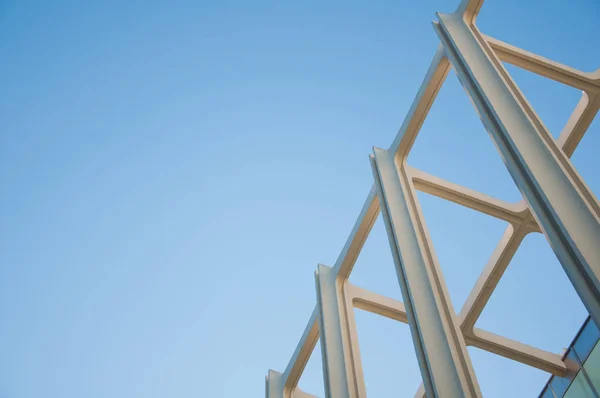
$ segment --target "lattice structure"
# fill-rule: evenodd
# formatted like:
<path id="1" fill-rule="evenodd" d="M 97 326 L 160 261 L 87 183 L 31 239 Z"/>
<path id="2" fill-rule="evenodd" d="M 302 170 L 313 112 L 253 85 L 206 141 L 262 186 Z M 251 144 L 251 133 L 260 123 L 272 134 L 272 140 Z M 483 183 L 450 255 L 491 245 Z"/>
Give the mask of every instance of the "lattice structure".
<path id="1" fill-rule="evenodd" d="M 320 336 L 326 396 L 334 398 L 366 398 L 353 308 L 358 308 L 409 324 L 423 380 L 416 397 L 477 397 L 481 395 L 466 346 L 471 345 L 557 375 L 565 374 L 566 366 L 559 354 L 546 351 L 473 327 L 524 237 L 533 231 L 544 234 L 593 320 L 600 326 L 600 204 L 575 170 L 569 159 L 600 108 L 600 69 L 592 73 L 585 73 L 530 53 L 482 34 L 474 24 L 483 0 L 463 0 L 456 12 L 448 15 L 438 14 L 434 27 L 441 43 L 407 116 L 390 148 L 386 150 L 376 148 L 370 158 L 375 182 L 346 243 L 334 267 L 319 265 L 316 274 L 317 304 L 289 364 L 282 374 L 270 369 L 266 381 L 266 398 L 291 398 L 314 397 L 297 389 L 297 383 Z M 406 165 L 406 159 L 418 132 L 452 65 L 524 198 L 517 205 L 505 202 L 430 175 Z M 416 195 L 417 189 L 508 222 L 508 227 L 460 312 L 454 313 Z M 583 91 L 582 98 L 559 137 L 554 140 L 503 66 L 503 61 Z M 354 286 L 347 279 L 380 210 L 385 222 L 404 303 Z"/>

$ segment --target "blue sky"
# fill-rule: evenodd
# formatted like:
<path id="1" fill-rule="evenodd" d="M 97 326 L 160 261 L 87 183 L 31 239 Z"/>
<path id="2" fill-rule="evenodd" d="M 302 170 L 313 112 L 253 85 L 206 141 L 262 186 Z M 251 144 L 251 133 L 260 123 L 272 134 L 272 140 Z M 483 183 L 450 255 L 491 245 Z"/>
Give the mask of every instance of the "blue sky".
<path id="1" fill-rule="evenodd" d="M 368 156 L 373 146 L 389 146 L 410 105 L 439 42 L 431 26 L 435 11 L 452 12 L 459 0 L 358 2 L 194 1 L 5 1 L 0 2 L 0 176 L 0 398 L 74 397 L 216 397 L 263 396 L 266 369 L 284 370 L 315 304 L 314 271 L 318 262 L 333 266 L 373 181 Z M 477 326 L 556 352 L 567 346 L 587 314 L 542 235 L 527 236 Z M 415 144 L 408 163 L 428 172 L 506 200 L 517 201 L 520 197 L 457 78 L 451 72 Z M 597 48 L 599 5 L 593 0 L 572 0 L 568 9 L 558 0 L 507 1 L 487 0 L 477 21 L 482 32 L 587 72 L 600 67 Z M 455 308 L 459 309 L 503 232 L 505 223 L 420 193 L 421 203 Z M 407 326 L 356 310 L 367 391 L 371 397 L 411 397 L 421 381 Z M 549 375 L 475 349 L 469 350 L 485 397 L 535 396 Z M 581 94 L 576 90 L 514 68 L 508 69 L 554 136 L 559 133 Z M 383 225 L 378 220 L 351 277 L 353 283 L 396 298 L 401 298 Z M 572 160 L 594 193 L 600 192 L 599 162 L 600 122 L 594 122 Z M 303 390 L 324 396 L 317 349 L 300 383 Z"/>

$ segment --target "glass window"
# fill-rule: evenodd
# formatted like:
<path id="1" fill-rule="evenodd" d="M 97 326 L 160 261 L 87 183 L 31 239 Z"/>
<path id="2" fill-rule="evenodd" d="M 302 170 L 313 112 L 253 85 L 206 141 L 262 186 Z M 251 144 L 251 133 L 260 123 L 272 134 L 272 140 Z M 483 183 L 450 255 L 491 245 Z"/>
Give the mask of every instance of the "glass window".
<path id="1" fill-rule="evenodd" d="M 592 384 L 596 389 L 600 391 L 600 344 L 597 344 L 591 352 L 588 358 L 584 363 L 584 367 L 590 379 Z"/>
<path id="2" fill-rule="evenodd" d="M 552 391 L 553 389 L 557 397 L 562 397 L 567 390 L 570 384 L 571 380 L 565 379 L 567 378 L 554 377 L 554 378 L 551 383 Z"/>
<path id="3" fill-rule="evenodd" d="M 566 398 L 596 398 L 594 392 L 588 383 L 583 372 L 580 372 L 574 380 L 569 388 L 567 392 L 564 396 Z"/>
<path id="4" fill-rule="evenodd" d="M 569 387 L 572 381 L 575 377 L 580 368 L 580 365 L 576 355 L 572 348 L 570 349 L 567 354 L 564 361 L 567 367 L 567 374 L 563 377 L 554 376 L 550 384 L 554 393 L 557 397 L 562 397 Z"/>
<path id="5" fill-rule="evenodd" d="M 542 393 L 539 398 L 555 398 L 555 397 L 550 387 L 548 386 Z"/>
<path id="6" fill-rule="evenodd" d="M 582 362 L 584 362 L 600 338 L 600 332 L 597 327 L 593 320 L 588 319 L 587 323 L 584 327 L 581 333 L 577 338 L 573 345 L 573 347 L 577 353 Z"/>

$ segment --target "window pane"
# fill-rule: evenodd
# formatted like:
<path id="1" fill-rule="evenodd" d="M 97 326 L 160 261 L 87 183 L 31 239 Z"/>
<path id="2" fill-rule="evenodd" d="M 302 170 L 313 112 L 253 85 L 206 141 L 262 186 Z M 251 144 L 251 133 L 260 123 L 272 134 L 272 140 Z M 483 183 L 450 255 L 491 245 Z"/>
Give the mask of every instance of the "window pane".
<path id="1" fill-rule="evenodd" d="M 565 358 L 565 365 L 567 365 L 567 374 L 563 377 L 554 376 L 550 384 L 554 393 L 558 397 L 562 397 L 565 392 L 568 388 L 578 371 L 579 373 L 580 366 L 574 351 L 570 349 L 567 354 Z"/>
<path id="2" fill-rule="evenodd" d="M 554 377 L 550 384 L 553 390 L 556 397 L 562 397 L 568 388 L 580 368 L 579 362 L 573 350 L 571 348 L 567 354 L 564 361 L 567 367 L 567 374 L 563 377 L 554 376 Z"/>
<path id="3" fill-rule="evenodd" d="M 555 398 L 555 397 L 550 387 L 547 387 L 540 396 L 539 398 Z"/>
<path id="4" fill-rule="evenodd" d="M 584 368 L 586 371 L 591 381 L 593 386 L 598 390 L 600 390 L 600 344 L 597 344 L 593 350 L 584 364 Z"/>
<path id="5" fill-rule="evenodd" d="M 589 354 L 596 344 L 600 337 L 600 332 L 597 327 L 593 320 L 589 319 L 589 320 L 579 336 L 573 346 L 579 357 L 581 361 L 585 361 Z"/>
<path id="6" fill-rule="evenodd" d="M 575 379 L 568 390 L 564 397 L 567 398 L 595 398 L 595 394 L 590 386 L 587 382 L 583 373 L 584 372 L 580 372 Z"/>

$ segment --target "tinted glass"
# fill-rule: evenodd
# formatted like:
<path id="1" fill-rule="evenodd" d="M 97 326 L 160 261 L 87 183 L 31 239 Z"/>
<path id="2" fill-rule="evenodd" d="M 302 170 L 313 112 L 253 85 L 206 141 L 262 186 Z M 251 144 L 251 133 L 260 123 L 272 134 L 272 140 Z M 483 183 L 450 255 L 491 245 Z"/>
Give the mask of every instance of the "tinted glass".
<path id="1" fill-rule="evenodd" d="M 596 398 L 594 392 L 586 380 L 583 372 L 580 372 L 574 380 L 569 388 L 567 392 L 564 396 L 566 398 Z"/>
<path id="2" fill-rule="evenodd" d="M 584 363 L 584 367 L 592 383 L 596 390 L 600 391 L 600 344 L 597 344 L 590 354 L 588 358 Z"/>
<path id="3" fill-rule="evenodd" d="M 589 354 L 592 350 L 600 338 L 600 332 L 595 324 L 590 318 L 587 323 L 575 342 L 574 341 L 573 347 L 577 353 L 582 362 L 585 361 Z"/>
<path id="4" fill-rule="evenodd" d="M 555 397 L 550 387 L 547 387 L 542 393 L 539 397 L 540 398 L 555 398 Z"/>
<path id="5" fill-rule="evenodd" d="M 557 397 L 562 397 L 569 387 L 572 381 L 579 370 L 580 366 L 576 356 L 572 349 L 570 349 L 565 359 L 565 362 L 568 368 L 567 375 L 563 377 L 559 377 L 555 376 L 550 384 L 554 393 Z"/>

